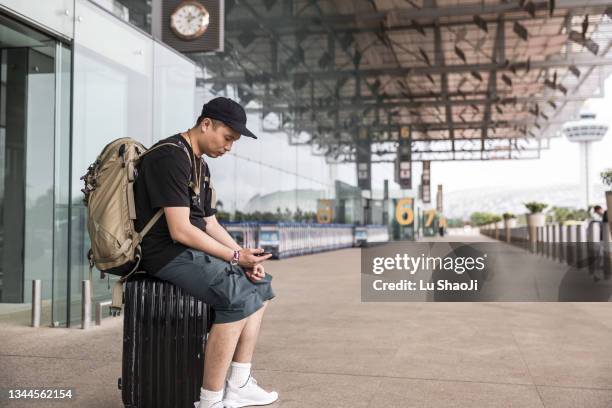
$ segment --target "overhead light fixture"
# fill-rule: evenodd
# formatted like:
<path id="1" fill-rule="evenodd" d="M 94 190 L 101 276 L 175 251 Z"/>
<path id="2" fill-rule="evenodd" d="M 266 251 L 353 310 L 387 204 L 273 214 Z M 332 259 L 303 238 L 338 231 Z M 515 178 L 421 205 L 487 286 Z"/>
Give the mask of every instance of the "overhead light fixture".
<path id="1" fill-rule="evenodd" d="M 483 18 L 478 15 L 474 15 L 473 18 L 474 23 L 482 30 L 487 33 L 488 33 L 488 30 L 487 23 Z"/>
<path id="2" fill-rule="evenodd" d="M 325 69 L 329 67 L 331 65 L 332 59 L 331 55 L 326 51 L 322 55 L 319 59 L 318 61 L 318 65 L 321 69 Z"/>
<path id="3" fill-rule="evenodd" d="M 292 56 L 298 64 L 299 63 L 304 63 L 305 61 L 305 53 L 304 49 L 299 46 L 297 46 Z"/>
<path id="4" fill-rule="evenodd" d="M 551 17 L 553 16 L 556 4 L 555 5 L 555 0 L 549 0 L 548 2 L 549 16 Z"/>
<path id="5" fill-rule="evenodd" d="M 579 69 L 574 65 L 570 65 L 568 69 L 576 78 L 580 77 L 581 73 Z"/>
<path id="6" fill-rule="evenodd" d="M 420 54 L 421 55 L 428 66 L 431 66 L 431 63 L 429 58 L 426 52 L 420 47 L 418 47 Z"/>
<path id="7" fill-rule="evenodd" d="M 482 81 L 483 79 L 481 75 L 476 71 L 470 71 L 470 73 L 473 77 L 479 81 Z"/>
<path id="8" fill-rule="evenodd" d="M 582 29 L 582 37 L 585 38 L 588 30 L 589 24 L 589 16 L 590 15 L 586 14 L 581 25 Z"/>
<path id="9" fill-rule="evenodd" d="M 413 28 L 424 36 L 426 36 L 426 33 L 423 26 L 415 20 L 411 20 L 411 23 Z"/>
<path id="10" fill-rule="evenodd" d="M 353 36 L 351 32 L 347 32 L 340 40 L 340 44 L 344 51 L 345 50 L 346 51 L 353 42 Z"/>
<path id="11" fill-rule="evenodd" d="M 528 39 L 528 30 L 521 24 L 517 21 L 515 21 L 513 26 L 513 30 L 519 37 L 525 41 L 529 40 Z"/>
<path id="12" fill-rule="evenodd" d="M 380 87 L 381 83 L 379 79 L 377 79 L 372 83 L 371 84 L 366 82 L 372 94 L 378 94 Z"/>
<path id="13" fill-rule="evenodd" d="M 250 30 L 244 30 L 239 34 L 237 38 L 239 43 L 240 43 L 243 48 L 246 48 L 254 41 L 255 37 L 254 33 Z"/>
<path id="14" fill-rule="evenodd" d="M 536 13 L 536 9 L 535 4 L 531 1 L 530 1 L 525 5 L 525 9 L 532 18 L 534 18 Z"/>
<path id="15" fill-rule="evenodd" d="M 559 84 L 557 85 L 557 89 L 563 93 L 565 95 L 567 95 L 568 90 L 563 85 Z"/>
<path id="16" fill-rule="evenodd" d="M 263 0 L 264 5 L 267 10 L 269 11 L 277 2 L 277 0 Z"/>
<path id="17" fill-rule="evenodd" d="M 306 84 L 307 83 L 307 79 L 303 76 L 296 76 L 294 79 L 293 84 L 293 88 L 297 91 L 301 90 Z"/>
<path id="18" fill-rule="evenodd" d="M 554 90 L 557 89 L 557 72 L 555 71 L 553 75 L 553 80 L 545 79 L 544 84 L 548 87 Z"/>
<path id="19" fill-rule="evenodd" d="M 247 72 L 245 72 L 244 75 L 244 80 L 246 84 L 250 87 L 252 87 L 254 80 L 253 76 Z"/>
<path id="20" fill-rule="evenodd" d="M 513 85 L 511 78 L 506 75 L 507 74 L 502 74 L 501 77 L 504 83 L 510 87 L 514 86 Z"/>
<path id="21" fill-rule="evenodd" d="M 251 101 L 254 99 L 255 95 L 242 87 L 238 87 L 237 92 L 238 90 L 238 95 L 242 105 L 245 106 Z"/>
<path id="22" fill-rule="evenodd" d="M 293 121 L 292 117 L 288 114 L 287 113 L 283 113 L 281 116 L 281 120 L 282 126 L 283 126 L 288 123 Z"/>
<path id="23" fill-rule="evenodd" d="M 465 53 L 457 46 L 455 44 L 454 50 L 456 55 L 465 63 L 467 62 L 466 59 Z"/>
<path id="24" fill-rule="evenodd" d="M 353 61 L 355 68 L 358 68 L 360 64 L 362 57 L 362 55 L 360 51 L 356 49 L 354 54 L 353 57 Z"/>
<path id="25" fill-rule="evenodd" d="M 599 44 L 594 41 L 591 39 L 586 39 L 584 44 L 587 49 L 588 50 L 593 54 L 597 56 L 598 54 L 599 48 Z"/>

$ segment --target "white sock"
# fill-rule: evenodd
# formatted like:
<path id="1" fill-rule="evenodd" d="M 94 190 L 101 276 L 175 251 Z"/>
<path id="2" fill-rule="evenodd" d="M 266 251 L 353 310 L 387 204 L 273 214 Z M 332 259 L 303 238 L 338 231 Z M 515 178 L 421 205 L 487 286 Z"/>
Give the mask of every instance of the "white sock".
<path id="1" fill-rule="evenodd" d="M 231 368 L 230 375 L 228 380 L 233 386 L 237 387 L 241 387 L 246 384 L 249 378 L 250 374 L 251 367 L 251 363 L 240 363 L 231 361 Z"/>
<path id="2" fill-rule="evenodd" d="M 223 400 L 224 390 L 222 389 L 219 391 L 213 391 L 207 390 L 201 387 L 200 400 L 200 404 L 199 408 L 209 408 L 214 404 Z"/>

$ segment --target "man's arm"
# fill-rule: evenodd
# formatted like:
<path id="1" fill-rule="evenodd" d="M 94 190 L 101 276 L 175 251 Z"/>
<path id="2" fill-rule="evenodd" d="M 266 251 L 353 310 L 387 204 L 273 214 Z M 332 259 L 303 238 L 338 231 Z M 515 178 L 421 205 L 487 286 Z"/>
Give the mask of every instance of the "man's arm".
<path id="1" fill-rule="evenodd" d="M 215 215 L 211 215 L 213 216 L 205 217 L 204 219 L 206 223 L 206 233 L 217 241 L 225 246 L 234 250 L 238 250 L 243 249 L 235 241 L 227 231 L 220 224 L 217 219 Z"/>
<path id="2" fill-rule="evenodd" d="M 202 251 L 218 258 L 230 261 L 233 257 L 234 249 L 226 246 L 192 224 L 189 219 L 189 207 L 164 207 L 164 212 L 172 239 L 188 247 Z M 257 257 L 254 253 L 255 250 L 247 249 L 240 249 L 239 247 L 235 249 L 240 251 L 239 265 L 248 268 L 252 268 L 272 255 Z M 231 241 L 237 245 L 232 239 Z"/>

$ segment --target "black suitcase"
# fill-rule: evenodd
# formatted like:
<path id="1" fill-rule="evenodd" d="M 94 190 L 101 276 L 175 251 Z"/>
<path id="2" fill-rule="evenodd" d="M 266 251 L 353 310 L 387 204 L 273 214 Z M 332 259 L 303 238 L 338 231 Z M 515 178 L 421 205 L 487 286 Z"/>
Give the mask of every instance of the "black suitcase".
<path id="1" fill-rule="evenodd" d="M 139 273 L 126 283 L 124 298 L 125 302 L 122 367 L 122 377 L 118 380 L 124 406 L 130 408 L 193 408 L 193 402 L 199 400 L 204 361 L 204 348 L 211 321 L 209 307 L 172 284 L 155 278 L 149 275 Z"/>

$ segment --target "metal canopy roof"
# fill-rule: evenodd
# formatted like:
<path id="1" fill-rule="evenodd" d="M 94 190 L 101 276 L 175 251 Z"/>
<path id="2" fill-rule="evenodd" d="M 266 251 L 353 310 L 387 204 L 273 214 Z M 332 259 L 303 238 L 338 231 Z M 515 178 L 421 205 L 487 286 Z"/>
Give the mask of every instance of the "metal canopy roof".
<path id="1" fill-rule="evenodd" d="M 473 160 L 538 158 L 540 149 L 548 147 L 548 138 L 556 136 L 561 125 L 575 114 L 584 100 L 603 90 L 602 84 L 612 67 L 612 8 L 609 0 L 486 0 L 476 3 L 470 0 L 366 0 L 348 1 L 274 0 L 248 1 L 226 0 L 225 53 L 192 56 L 205 67 L 205 75 L 197 84 L 220 94 L 233 85 L 242 102 L 275 124 L 270 130 L 285 130 L 293 144 L 311 144 L 314 154 L 324 154 L 330 162 L 355 161 L 356 137 L 360 128 L 365 128 L 372 144 L 373 162 L 394 160 L 395 144 L 401 127 L 408 126 L 412 140 L 413 160 Z"/>

